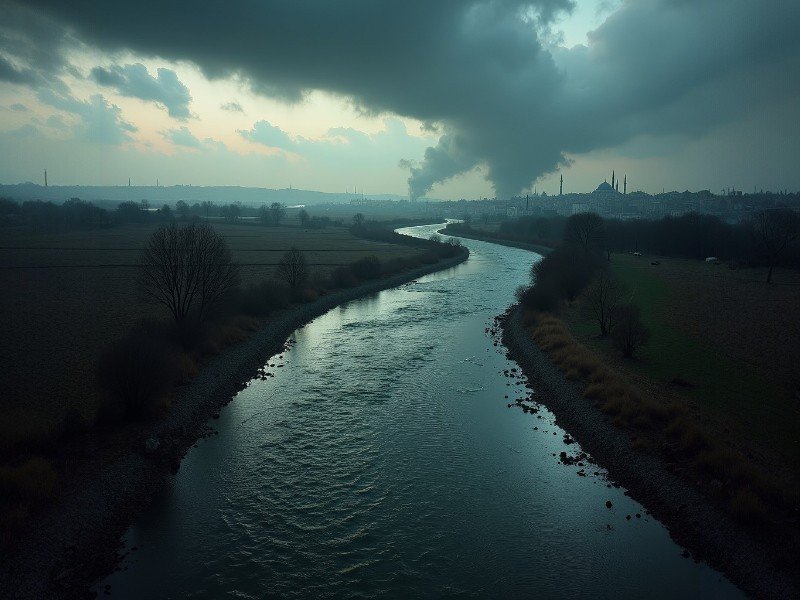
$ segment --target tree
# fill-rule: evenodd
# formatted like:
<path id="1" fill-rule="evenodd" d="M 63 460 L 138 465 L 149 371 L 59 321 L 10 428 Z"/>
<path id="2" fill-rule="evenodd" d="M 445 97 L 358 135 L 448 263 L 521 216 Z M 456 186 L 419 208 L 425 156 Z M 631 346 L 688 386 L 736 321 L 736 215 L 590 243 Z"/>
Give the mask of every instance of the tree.
<path id="1" fill-rule="evenodd" d="M 160 216 L 163 220 L 168 221 L 172 220 L 173 216 L 172 209 L 168 204 L 164 204 L 160 210 L 159 209 Z"/>
<path id="2" fill-rule="evenodd" d="M 214 207 L 214 203 L 211 201 L 204 201 L 201 203 L 201 207 L 205 214 L 207 220 L 209 217 L 210 210 Z"/>
<path id="3" fill-rule="evenodd" d="M 274 202 L 269 206 L 269 211 L 272 221 L 274 225 L 279 226 L 282 219 L 285 215 L 285 209 L 284 205 L 278 202 Z"/>
<path id="4" fill-rule="evenodd" d="M 599 326 L 601 336 L 605 337 L 613 330 L 619 315 L 619 308 L 623 302 L 625 291 L 624 285 L 606 268 L 601 268 L 586 292 L 586 305 L 589 312 Z"/>
<path id="5" fill-rule="evenodd" d="M 777 209 L 761 211 L 755 215 L 752 224 L 755 242 L 760 254 L 769 267 L 766 282 L 771 283 L 774 266 L 778 264 L 793 242 L 800 238 L 800 219 L 793 211 L 786 209 Z"/>
<path id="6" fill-rule="evenodd" d="M 217 309 L 228 293 L 239 285 L 239 265 L 233 262 L 231 253 L 223 237 L 207 223 L 189 223 L 183 226 L 172 223 L 157 230 L 151 237 L 140 258 L 139 283 L 145 299 L 168 308 L 176 323 L 182 324 L 191 319 L 197 323 L 203 322 Z"/>
<path id="7" fill-rule="evenodd" d="M 237 203 L 233 203 L 229 205 L 223 205 L 220 209 L 220 215 L 227 221 L 231 222 L 235 222 L 239 217 L 241 213 L 241 206 Z"/>
<path id="8" fill-rule="evenodd" d="M 179 200 L 176 204 L 175 210 L 178 215 L 180 219 L 185 220 L 189 217 L 189 207 L 187 203 L 183 200 Z"/>
<path id="9" fill-rule="evenodd" d="M 308 226 L 310 219 L 309 213 L 304 209 L 301 209 L 298 214 L 299 220 L 302 227 L 304 228 Z"/>
<path id="10" fill-rule="evenodd" d="M 579 213 L 569 217 L 566 224 L 564 232 L 564 241 L 568 244 L 581 248 L 585 255 L 602 250 L 605 244 L 605 231 L 603 219 L 595 213 Z"/>
<path id="11" fill-rule="evenodd" d="M 632 304 L 624 304 L 616 308 L 616 322 L 612 334 L 612 338 L 616 347 L 620 350 L 626 358 L 632 358 L 637 350 L 649 340 L 649 331 L 641 321 L 639 308 Z"/>
<path id="12" fill-rule="evenodd" d="M 304 284 L 308 276 L 308 272 L 307 263 L 305 257 L 301 251 L 294 246 L 283 255 L 276 270 L 276 277 L 281 280 L 286 282 L 294 289 L 298 289 Z"/>
<path id="13" fill-rule="evenodd" d="M 354 225 L 356 228 L 360 228 L 364 226 L 365 220 L 365 216 L 361 213 L 356 213 L 353 217 L 353 221 Z"/>

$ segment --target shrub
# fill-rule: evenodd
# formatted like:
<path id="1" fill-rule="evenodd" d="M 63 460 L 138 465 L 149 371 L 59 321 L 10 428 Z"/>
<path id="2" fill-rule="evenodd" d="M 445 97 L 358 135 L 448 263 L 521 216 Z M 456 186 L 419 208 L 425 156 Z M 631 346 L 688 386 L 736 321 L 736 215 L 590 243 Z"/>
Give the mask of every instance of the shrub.
<path id="1" fill-rule="evenodd" d="M 278 280 L 285 282 L 294 289 L 300 288 L 306 281 L 309 275 L 308 271 L 307 262 L 303 253 L 294 246 L 284 254 L 279 263 L 275 275 Z"/>
<path id="2" fill-rule="evenodd" d="M 286 308 L 291 304 L 292 294 L 292 290 L 289 284 L 283 281 L 275 280 L 267 280 L 255 285 L 249 286 L 242 291 L 240 297 L 240 308 L 246 314 L 256 316 L 265 316 L 276 310 L 280 310 Z"/>
<path id="3" fill-rule="evenodd" d="M 32 457 L 17 466 L 0 466 L 0 496 L 6 504 L 21 503 L 36 505 L 42 504 L 51 499 L 54 493 L 57 479 L 55 471 L 49 462 L 39 457 Z"/>
<path id="4" fill-rule="evenodd" d="M 342 266 L 334 268 L 331 274 L 331 282 L 334 288 L 351 288 L 357 286 L 359 282 L 357 278 L 350 268 Z"/>
<path id="5" fill-rule="evenodd" d="M 761 525 L 768 521 L 768 512 L 761 500 L 752 490 L 745 488 L 740 488 L 735 492 L 730 501 L 729 506 L 730 514 L 738 521 L 745 524 L 755 526 Z"/>
<path id="6" fill-rule="evenodd" d="M 356 277 L 362 280 L 371 280 L 379 278 L 381 274 L 381 264 L 379 259 L 375 255 L 371 255 L 362 258 L 354 262 L 350 265 L 350 268 Z"/>
<path id="7" fill-rule="evenodd" d="M 632 358 L 637 350 L 649 340 L 649 332 L 641 321 L 640 312 L 637 306 L 630 304 L 625 304 L 614 308 L 614 327 L 611 333 L 614 344 L 623 354 L 626 358 Z"/>
<path id="8" fill-rule="evenodd" d="M 531 286 L 518 288 L 516 295 L 517 299 L 525 308 L 546 312 L 557 312 L 560 302 L 560 295 L 552 285 L 542 282 Z"/>
<path id="9" fill-rule="evenodd" d="M 166 341 L 151 336 L 139 329 L 133 332 L 108 348 L 101 356 L 98 367 L 98 381 L 102 389 L 121 405 L 121 412 L 128 417 L 138 418 L 154 416 L 161 407 L 164 394 L 179 377 L 180 369 L 175 348 Z"/>

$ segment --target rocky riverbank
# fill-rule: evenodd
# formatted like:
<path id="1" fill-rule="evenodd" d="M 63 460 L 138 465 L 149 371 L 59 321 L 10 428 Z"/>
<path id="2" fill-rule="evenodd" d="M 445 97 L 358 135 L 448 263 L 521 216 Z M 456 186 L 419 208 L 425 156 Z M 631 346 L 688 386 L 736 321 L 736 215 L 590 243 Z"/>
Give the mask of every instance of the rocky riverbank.
<path id="1" fill-rule="evenodd" d="M 281 352 L 293 331 L 333 308 L 352 300 L 412 281 L 424 275 L 454 267 L 468 258 L 466 251 L 458 256 L 349 289 L 333 292 L 313 302 L 291 308 L 270 318 L 265 327 L 204 365 L 199 375 L 180 391 L 165 420 L 143 426 L 133 437 L 130 451 L 97 468 L 95 464 L 68 483 L 54 506 L 37 521 L 35 528 L 10 557 L 4 558 L 0 573 L 0 597 L 21 599 L 93 597 L 89 588 L 118 564 L 121 536 L 147 507 L 152 496 L 164 483 L 165 478 L 176 472 L 184 455 L 196 441 L 210 433 L 207 423 L 273 355 Z"/>
<path id="2" fill-rule="evenodd" d="M 502 339 L 511 356 L 521 367 L 538 392 L 537 398 L 555 414 L 559 425 L 570 432 L 583 448 L 608 470 L 615 481 L 629 490 L 629 495 L 648 508 L 653 515 L 666 526 L 675 541 L 689 550 L 695 560 L 703 560 L 723 573 L 749 595 L 762 598 L 783 598 L 798 597 L 798 572 L 790 548 L 780 546 L 779 533 L 751 532 L 745 530 L 719 511 L 698 489 L 667 469 L 667 465 L 657 455 L 634 449 L 626 433 L 617 428 L 583 395 L 579 385 L 566 379 L 532 339 L 522 323 L 522 310 L 514 306 L 501 319 Z"/>

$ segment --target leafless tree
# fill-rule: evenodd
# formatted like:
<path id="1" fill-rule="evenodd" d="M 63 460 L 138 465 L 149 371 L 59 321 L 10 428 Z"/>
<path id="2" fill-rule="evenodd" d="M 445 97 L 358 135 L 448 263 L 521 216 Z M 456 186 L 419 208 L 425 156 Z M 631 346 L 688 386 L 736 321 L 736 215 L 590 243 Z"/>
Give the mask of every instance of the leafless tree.
<path id="1" fill-rule="evenodd" d="M 207 223 L 194 222 L 180 227 L 173 223 L 161 228 L 152 235 L 140 258 L 139 283 L 145 299 L 167 308 L 177 323 L 184 323 L 191 317 L 199 323 L 207 319 L 220 304 L 226 295 L 239 284 L 239 265 L 233 262 L 231 253 L 224 239 Z"/>
<path id="2" fill-rule="evenodd" d="M 274 202 L 269 206 L 269 211 L 271 218 L 272 222 L 277 226 L 279 226 L 281 221 L 285 215 L 286 211 L 284 205 L 278 202 Z"/>
<path id="3" fill-rule="evenodd" d="M 612 335 L 615 346 L 623 353 L 626 358 L 632 358 L 638 349 L 648 341 L 650 336 L 649 331 L 641 321 L 640 312 L 637 306 L 630 304 L 625 304 L 618 307 L 615 312 L 617 313 L 617 322 L 614 328 Z"/>
<path id="4" fill-rule="evenodd" d="M 294 289 L 301 287 L 308 277 L 308 269 L 305 257 L 301 251 L 295 247 L 291 247 L 282 257 L 277 268 L 276 274 L 276 278 L 286 282 Z"/>
<path id="5" fill-rule="evenodd" d="M 356 228 L 360 228 L 364 226 L 365 220 L 365 216 L 361 213 L 356 213 L 353 217 L 353 221 L 354 225 Z"/>
<path id="6" fill-rule="evenodd" d="M 606 336 L 613 331 L 619 316 L 619 308 L 625 300 L 625 286 L 607 269 L 601 268 L 587 290 L 586 297 L 586 306 L 592 317 L 597 321 L 602 336 Z"/>
<path id="7" fill-rule="evenodd" d="M 756 245 L 769 267 L 766 282 L 771 283 L 773 270 L 793 242 L 800 238 L 800 217 L 790 210 L 786 209 L 764 210 L 756 214 L 752 223 Z"/>
<path id="8" fill-rule="evenodd" d="M 605 245 L 605 229 L 603 219 L 595 213 L 590 213 L 586 212 L 573 215 L 569 217 L 565 226 L 564 235 L 565 242 L 583 249 L 585 255 L 595 251 L 602 250 Z"/>

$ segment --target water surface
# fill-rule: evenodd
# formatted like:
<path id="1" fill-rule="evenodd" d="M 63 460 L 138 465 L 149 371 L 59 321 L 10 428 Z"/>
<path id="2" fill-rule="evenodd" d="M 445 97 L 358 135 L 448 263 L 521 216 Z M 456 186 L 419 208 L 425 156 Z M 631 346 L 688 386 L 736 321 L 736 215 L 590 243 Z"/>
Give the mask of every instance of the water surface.
<path id="1" fill-rule="evenodd" d="M 252 380 L 211 424 L 220 431 L 190 452 L 149 513 L 131 528 L 124 541 L 131 552 L 120 570 L 99 585 L 111 584 L 112 596 L 127 598 L 244 598 L 573 597 L 598 598 L 736 597 L 741 594 L 717 572 L 683 557 L 662 526 L 619 489 L 609 486 L 601 467 L 559 465 L 560 451 L 576 452 L 546 409 L 531 415 L 507 404 L 526 394 L 521 381 L 502 374 L 515 367 L 485 330 L 511 301 L 515 288 L 527 279 L 534 253 L 465 239 L 472 252 L 468 263 L 337 308 L 294 333 L 292 349 L 264 363 L 275 377 Z M 402 231 L 426 237 L 442 226 L 422 226 Z"/>

